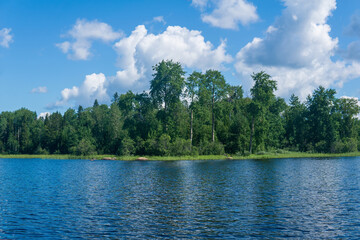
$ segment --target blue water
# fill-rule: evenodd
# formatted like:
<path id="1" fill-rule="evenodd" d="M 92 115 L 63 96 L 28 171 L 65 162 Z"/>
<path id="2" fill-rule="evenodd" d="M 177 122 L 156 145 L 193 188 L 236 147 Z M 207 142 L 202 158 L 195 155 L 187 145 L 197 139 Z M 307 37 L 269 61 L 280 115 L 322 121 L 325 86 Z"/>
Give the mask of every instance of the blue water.
<path id="1" fill-rule="evenodd" d="M 144 239 L 148 238 L 167 239 L 189 239 L 288 238 L 328 239 L 333 238 L 360 238 L 360 158 L 338 158 L 336 159 L 291 159 L 228 161 L 125 162 L 117 161 L 58 160 L 22 159 L 0 159 L 0 238 L 13 239 Z"/>

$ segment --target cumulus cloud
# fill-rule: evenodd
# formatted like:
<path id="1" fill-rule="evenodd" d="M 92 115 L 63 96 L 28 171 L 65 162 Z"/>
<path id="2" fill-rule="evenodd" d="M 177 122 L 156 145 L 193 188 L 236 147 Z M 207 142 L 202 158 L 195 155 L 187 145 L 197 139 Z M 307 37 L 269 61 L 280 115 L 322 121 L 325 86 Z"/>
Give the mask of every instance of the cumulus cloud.
<path id="1" fill-rule="evenodd" d="M 54 104 L 48 105 L 48 109 L 52 109 L 68 105 L 71 101 L 77 105 L 90 106 L 93 102 L 96 99 L 102 102 L 105 102 L 109 100 L 106 87 L 106 76 L 102 73 L 96 74 L 94 73 L 90 75 L 87 75 L 84 81 L 80 87 L 74 86 L 71 88 L 65 88 L 61 93 L 61 99 Z"/>
<path id="2" fill-rule="evenodd" d="M 80 18 L 66 36 L 70 36 L 73 40 L 72 42 L 66 41 L 56 44 L 57 47 L 61 49 L 62 52 L 68 54 L 68 57 L 75 60 L 86 60 L 91 56 L 90 49 L 94 40 L 99 40 L 103 42 L 112 42 L 120 38 L 123 35 L 119 32 L 115 32 L 110 25 L 97 21 L 98 20 L 88 21 Z"/>
<path id="3" fill-rule="evenodd" d="M 213 26 L 226 29 L 238 29 L 238 24 L 246 25 L 258 21 L 259 17 L 256 11 L 256 7 L 251 3 L 250 3 L 245 0 L 193 0 L 192 3 L 195 6 L 199 7 L 203 12 L 201 17 L 204 22 L 208 23 Z M 206 6 L 215 7 L 212 12 L 208 12 L 206 9 Z"/>
<path id="4" fill-rule="evenodd" d="M 7 48 L 9 48 L 10 43 L 13 42 L 13 35 L 10 34 L 11 30 L 10 28 L 2 28 L 4 29 L 0 29 L 0 46 Z"/>
<path id="5" fill-rule="evenodd" d="M 220 45 L 215 48 L 211 42 L 205 40 L 200 31 L 190 30 L 184 27 L 174 26 L 170 26 L 163 32 L 159 34 L 152 34 L 148 32 L 145 26 L 139 25 L 135 29 L 128 37 L 125 37 L 115 43 L 114 48 L 118 54 L 118 63 L 119 71 L 113 76 L 105 78 L 104 74 L 94 74 L 86 76 L 84 83 L 79 87 L 67 88 L 61 92 L 61 100 L 47 107 L 54 108 L 64 106 L 71 102 L 85 106 L 91 105 L 95 99 L 102 100 L 109 100 L 109 95 L 116 91 L 121 92 L 131 89 L 137 91 L 146 90 L 149 86 L 149 82 L 152 77 L 152 66 L 163 60 L 171 60 L 181 63 L 183 67 L 199 70 L 214 69 L 223 69 L 225 64 L 229 63 L 233 60 L 231 56 L 227 54 L 225 48 L 227 44 L 223 40 Z"/>
<path id="6" fill-rule="evenodd" d="M 205 40 L 200 31 L 190 30 L 184 27 L 174 26 L 169 26 L 164 32 L 157 35 L 148 33 L 144 25 L 140 25 L 127 37 L 122 39 L 115 44 L 115 48 L 119 55 L 119 66 L 121 70 L 117 72 L 116 77 L 112 79 L 112 83 L 127 87 L 136 86 L 143 88 L 147 85 L 152 72 L 152 66 L 164 59 L 171 59 L 176 62 L 180 62 L 183 67 L 200 69 L 203 70 L 211 68 L 216 69 L 222 69 L 224 64 L 232 61 L 232 57 L 225 52 L 226 44 L 224 40 L 216 49 L 210 42 Z"/>
<path id="7" fill-rule="evenodd" d="M 263 70 L 270 74 L 274 79 L 278 81 L 278 95 L 287 96 L 294 92 L 304 99 L 315 88 L 321 84 L 325 87 L 334 86 L 342 87 L 344 81 L 360 76 L 359 63 L 348 64 L 343 61 L 331 61 L 338 47 L 338 38 L 332 38 L 329 34 L 331 29 L 327 22 L 328 18 L 336 7 L 336 0 L 320 0 L 316 1 L 300 0 L 283 0 L 286 8 L 280 17 L 278 17 L 274 24 L 269 27 L 263 38 L 255 38 L 238 52 L 235 66 L 238 73 L 244 76 L 249 76 L 251 73 Z"/>
<path id="8" fill-rule="evenodd" d="M 47 93 L 48 90 L 46 86 L 39 86 L 41 87 L 33 88 L 31 92 L 32 93 Z"/>

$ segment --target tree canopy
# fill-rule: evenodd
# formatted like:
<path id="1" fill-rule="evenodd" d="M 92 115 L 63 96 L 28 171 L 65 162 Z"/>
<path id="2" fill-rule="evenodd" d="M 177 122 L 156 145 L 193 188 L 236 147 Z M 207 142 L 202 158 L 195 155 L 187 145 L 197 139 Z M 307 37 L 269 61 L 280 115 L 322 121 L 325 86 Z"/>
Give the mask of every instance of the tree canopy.
<path id="1" fill-rule="evenodd" d="M 360 122 L 357 117 L 360 111 L 357 99 L 347 98 L 336 98 L 336 91 L 319 86 L 303 103 L 295 94 L 291 96 L 288 103 L 282 98 L 276 96 L 277 82 L 264 72 L 254 73 L 252 77 L 255 83 L 251 89 L 251 97 L 244 97 L 242 87 L 229 85 L 222 74 L 216 70 L 190 73 L 187 78 L 180 63 L 164 60 L 154 66 L 153 78 L 150 82 L 150 91 L 139 93 L 129 91 L 123 94 L 115 93 L 110 105 L 100 104 L 96 99 L 92 107 L 84 108 L 78 105 L 77 110 L 69 108 L 64 114 L 57 112 L 39 118 L 36 113 L 23 108 L 13 112 L 1 112 L 0 117 L 0 154 L 75 154 L 79 155 L 98 154 L 139 155 L 186 155 L 209 154 L 245 154 L 283 149 L 301 151 L 334 153 L 358 151 L 360 140 Z"/>

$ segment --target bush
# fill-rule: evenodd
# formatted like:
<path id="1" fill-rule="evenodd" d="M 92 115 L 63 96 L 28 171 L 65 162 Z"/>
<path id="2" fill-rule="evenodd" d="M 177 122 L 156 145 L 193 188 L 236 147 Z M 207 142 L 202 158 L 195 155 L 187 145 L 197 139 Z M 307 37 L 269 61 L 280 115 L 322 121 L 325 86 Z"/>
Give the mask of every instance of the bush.
<path id="1" fill-rule="evenodd" d="M 328 148 L 326 141 L 320 141 L 316 143 L 315 146 L 315 151 L 318 152 L 324 153 L 328 152 L 329 149 Z"/>
<path id="2" fill-rule="evenodd" d="M 250 156 L 252 154 L 248 151 L 244 151 L 243 156 Z"/>
<path id="3" fill-rule="evenodd" d="M 242 151 L 244 152 L 238 151 L 240 152 L 236 152 L 235 155 L 236 156 L 245 156 L 246 157 L 251 155 L 249 151 Z"/>
<path id="4" fill-rule="evenodd" d="M 76 145 L 75 152 L 75 154 L 78 155 L 92 155 L 96 154 L 96 152 L 94 144 L 92 144 L 90 140 L 86 139 L 82 139 L 79 143 L 77 147 Z"/>
<path id="5" fill-rule="evenodd" d="M 145 145 L 145 141 L 142 138 L 138 137 L 137 136 L 135 143 L 134 142 L 135 149 L 135 153 L 138 155 L 145 155 L 146 153 Z"/>
<path id="6" fill-rule="evenodd" d="M 161 156 L 168 156 L 170 153 L 170 148 L 171 144 L 170 141 L 171 139 L 169 135 L 165 134 L 162 134 L 159 139 L 155 139 L 151 138 L 147 139 L 144 144 L 145 153 L 146 155 Z"/>
<path id="7" fill-rule="evenodd" d="M 357 139 L 351 138 L 347 138 L 342 141 L 337 141 L 332 145 L 331 152 L 336 153 L 357 152 L 356 151 L 358 150 L 357 143 L 358 145 Z"/>
<path id="8" fill-rule="evenodd" d="M 357 144 L 357 139 L 352 138 L 348 138 L 344 140 L 344 152 L 354 152 L 358 151 Z"/>
<path id="9" fill-rule="evenodd" d="M 179 156 L 188 155 L 192 155 L 192 149 L 191 142 L 190 140 L 186 140 L 184 139 L 178 138 L 171 144 L 170 153 L 173 156 Z"/>
<path id="10" fill-rule="evenodd" d="M 337 141 L 332 144 L 331 152 L 334 153 L 342 153 L 344 148 L 344 144 L 341 141 Z"/>
<path id="11" fill-rule="evenodd" d="M 222 155 L 226 152 L 224 150 L 224 146 L 222 143 L 218 142 L 201 142 L 199 148 L 199 154 L 202 155 Z"/>
<path id="12" fill-rule="evenodd" d="M 160 153 L 159 155 L 163 156 L 167 156 L 170 155 L 170 149 L 171 145 L 170 140 L 171 142 L 171 138 L 170 136 L 166 134 L 162 134 L 159 139 L 158 142 L 158 150 Z"/>
<path id="13" fill-rule="evenodd" d="M 255 154 L 259 155 L 264 155 L 268 154 L 264 151 L 260 151 Z"/>
<path id="14" fill-rule="evenodd" d="M 135 152 L 135 142 L 130 138 L 123 138 L 121 142 L 121 145 L 118 151 L 118 155 L 129 156 L 134 154 Z"/>
<path id="15" fill-rule="evenodd" d="M 47 155 L 50 153 L 45 149 L 44 149 L 39 146 L 38 146 L 36 150 L 35 149 L 35 154 Z"/>
<path id="16" fill-rule="evenodd" d="M 156 140 L 151 138 L 147 139 L 144 143 L 144 151 L 145 155 L 160 155 L 160 153 L 158 149 L 158 145 Z"/>
<path id="17" fill-rule="evenodd" d="M 5 150 L 5 148 L 1 140 L 0 143 L 0 153 L 3 154 Z"/>

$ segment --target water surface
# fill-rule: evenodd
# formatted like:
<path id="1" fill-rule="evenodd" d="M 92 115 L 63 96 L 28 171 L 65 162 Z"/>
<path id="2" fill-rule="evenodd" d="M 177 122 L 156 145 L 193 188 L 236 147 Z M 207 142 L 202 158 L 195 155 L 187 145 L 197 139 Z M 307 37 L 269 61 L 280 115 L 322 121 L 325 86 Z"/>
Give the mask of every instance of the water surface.
<path id="1" fill-rule="evenodd" d="M 131 162 L 113 161 L 14 159 L 0 159 L 0 238 L 15 239 L 142 239 L 150 238 L 181 239 L 284 238 L 360 238 L 360 158 L 335 158 L 333 159 L 291 159 L 224 161 L 179 161 L 167 162 L 161 161 L 147 162 L 135 161 Z"/>

